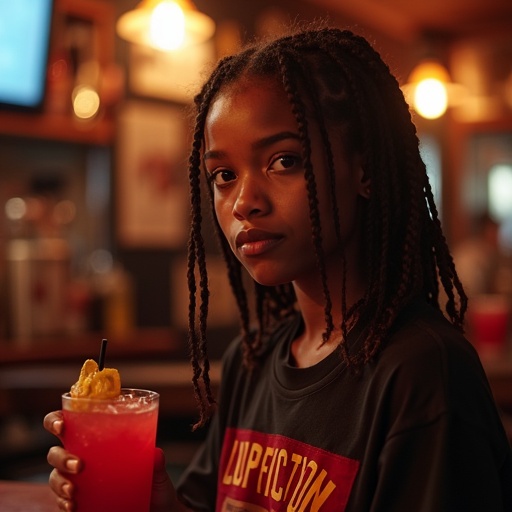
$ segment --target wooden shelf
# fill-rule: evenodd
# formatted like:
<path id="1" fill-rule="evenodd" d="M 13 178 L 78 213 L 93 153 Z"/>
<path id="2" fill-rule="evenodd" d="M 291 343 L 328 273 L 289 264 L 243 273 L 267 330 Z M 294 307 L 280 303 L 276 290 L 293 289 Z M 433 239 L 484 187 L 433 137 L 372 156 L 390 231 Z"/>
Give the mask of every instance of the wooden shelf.
<path id="1" fill-rule="evenodd" d="M 30 345 L 22 346 L 6 341 L 0 341 L 0 417 L 11 415 L 41 416 L 50 411 L 60 407 L 60 396 L 76 380 L 84 360 L 88 358 L 98 359 L 100 333 L 89 333 L 72 338 L 32 340 Z M 162 417 L 171 416 L 194 416 L 198 412 L 192 388 L 192 369 L 188 360 L 185 335 L 170 329 L 142 329 L 124 337 L 123 341 L 110 341 L 107 351 L 107 366 L 120 369 L 123 386 L 157 390 L 161 394 L 160 409 Z M 221 368 L 220 361 L 211 361 L 211 381 L 213 392 L 218 393 Z"/>
<path id="2" fill-rule="evenodd" d="M 69 115 L 63 115 L 44 113 L 39 114 L 12 112 L 0 112 L 0 135 L 21 137 L 96 145 L 110 145 L 114 142 L 115 127 L 113 119 L 103 118 L 88 122 L 80 122 Z"/>
<path id="3" fill-rule="evenodd" d="M 87 333 L 79 336 L 56 337 L 50 338 L 35 338 L 30 340 L 20 341 L 8 340 L 0 341 L 0 368 L 52 363 L 59 364 L 81 364 L 87 358 L 97 358 L 101 339 L 104 335 L 100 333 Z M 135 331 L 128 336 L 124 336 L 122 342 L 109 338 L 108 355 L 108 360 L 135 360 L 139 361 L 151 359 L 158 360 L 166 360 L 186 357 L 187 350 L 185 337 L 171 329 L 144 329 L 139 331 Z"/>
<path id="4" fill-rule="evenodd" d="M 115 126 L 112 103 L 103 107 L 102 114 L 96 119 L 88 121 L 81 121 L 74 117 L 70 105 L 65 112 L 60 110 L 56 112 L 47 105 L 38 113 L 9 110 L 0 110 L 0 136 L 7 136 L 47 140 L 105 146 L 114 144 Z M 63 42 L 67 40 L 70 20 L 81 20 L 92 27 L 90 31 L 90 51 L 102 71 L 115 64 L 114 38 L 115 16 L 115 8 L 109 0 L 55 0 L 52 29 L 52 41 L 50 45 L 50 64 L 54 55 L 60 56 L 63 51 Z M 58 92 L 64 97 L 68 97 L 71 104 L 71 84 L 70 89 Z M 52 94 L 47 90 L 47 102 Z"/>
<path id="5" fill-rule="evenodd" d="M 59 409 L 61 404 L 61 394 L 69 389 L 79 376 L 80 365 L 49 363 L 44 365 L 24 366 L 3 369 L 0 378 L 0 416 L 5 417 L 9 415 L 42 416 L 49 411 Z M 160 395 L 160 417 L 185 416 L 195 416 L 197 412 L 197 405 L 194 395 L 192 383 L 192 369 L 189 361 L 175 361 L 151 360 L 145 361 L 113 360 L 110 364 L 120 371 L 122 386 L 156 390 Z M 212 361 L 210 369 L 210 380 L 213 394 L 217 395 L 220 383 L 221 365 L 220 361 Z"/>

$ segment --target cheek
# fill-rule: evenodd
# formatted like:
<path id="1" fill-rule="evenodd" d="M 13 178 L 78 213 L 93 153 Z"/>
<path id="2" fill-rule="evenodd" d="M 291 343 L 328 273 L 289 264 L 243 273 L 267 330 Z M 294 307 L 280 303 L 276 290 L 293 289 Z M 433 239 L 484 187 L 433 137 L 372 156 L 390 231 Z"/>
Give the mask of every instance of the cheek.
<path id="1" fill-rule="evenodd" d="M 232 208 L 225 199 L 220 199 L 216 196 L 214 196 L 214 214 L 221 229 L 221 230 L 229 241 L 229 231 L 231 223 L 230 221 L 233 220 Z"/>

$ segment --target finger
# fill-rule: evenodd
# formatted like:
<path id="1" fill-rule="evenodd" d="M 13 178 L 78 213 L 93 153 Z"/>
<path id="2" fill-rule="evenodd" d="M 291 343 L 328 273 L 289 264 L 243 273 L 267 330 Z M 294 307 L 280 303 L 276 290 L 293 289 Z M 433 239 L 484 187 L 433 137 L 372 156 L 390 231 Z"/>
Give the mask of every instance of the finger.
<path id="1" fill-rule="evenodd" d="M 177 501 L 176 494 L 166 470 L 165 458 L 162 450 L 156 447 L 154 457 L 154 466 L 153 483 L 151 501 L 151 510 L 157 511 L 166 510 L 176 510 L 175 505 Z"/>
<path id="2" fill-rule="evenodd" d="M 74 491 L 74 487 L 72 483 L 62 474 L 58 470 L 54 469 L 50 474 L 49 479 L 49 485 L 54 494 L 59 498 L 65 501 L 71 500 L 73 496 Z"/>
<path id="3" fill-rule="evenodd" d="M 74 474 L 78 473 L 81 469 L 82 465 L 80 459 L 70 453 L 62 447 L 58 446 L 54 446 L 49 449 L 47 456 L 47 460 L 49 464 L 61 472 Z"/>
<path id="4" fill-rule="evenodd" d="M 59 510 L 61 510 L 67 512 L 72 512 L 75 510 L 73 502 L 59 497 L 58 499 L 57 497 L 57 503 Z"/>
<path id="5" fill-rule="evenodd" d="M 51 433 L 57 436 L 61 436 L 63 429 L 63 417 L 61 411 L 54 411 L 49 413 L 44 417 L 43 424 L 44 428 Z"/>
<path id="6" fill-rule="evenodd" d="M 154 483 L 159 484 L 167 481 L 168 475 L 166 469 L 166 465 L 165 458 L 163 450 L 159 448 L 155 448 L 154 459 L 154 474 L 153 479 Z"/>

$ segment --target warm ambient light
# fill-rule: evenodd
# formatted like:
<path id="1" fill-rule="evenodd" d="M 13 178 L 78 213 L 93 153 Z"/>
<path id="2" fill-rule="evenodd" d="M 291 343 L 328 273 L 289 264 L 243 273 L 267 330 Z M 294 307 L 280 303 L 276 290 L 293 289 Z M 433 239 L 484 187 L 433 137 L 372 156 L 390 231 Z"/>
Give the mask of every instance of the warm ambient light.
<path id="1" fill-rule="evenodd" d="M 408 83 L 402 87 L 407 102 L 423 117 L 429 119 L 435 119 L 441 117 L 446 111 L 448 107 L 455 103 L 460 95 L 460 86 L 451 82 L 448 72 L 441 64 L 434 60 L 425 60 L 418 65 L 410 75 Z"/>
<path id="2" fill-rule="evenodd" d="M 99 110 L 100 104 L 100 100 L 99 95 L 94 88 L 87 86 L 78 86 L 73 91 L 72 98 L 73 111 L 76 117 L 82 120 L 89 120 L 95 117 Z"/>
<path id="3" fill-rule="evenodd" d="M 142 0 L 135 9 L 122 15 L 117 22 L 117 32 L 119 36 L 131 43 L 148 46 L 164 51 L 175 50 L 185 46 L 201 43 L 209 39 L 215 31 L 215 24 L 211 18 L 197 10 L 193 3 L 189 0 Z"/>
<path id="4" fill-rule="evenodd" d="M 429 119 L 435 119 L 443 115 L 447 111 L 448 102 L 447 89 L 443 82 L 433 78 L 423 80 L 417 84 L 415 88 L 413 104 L 416 111 L 423 117 Z"/>

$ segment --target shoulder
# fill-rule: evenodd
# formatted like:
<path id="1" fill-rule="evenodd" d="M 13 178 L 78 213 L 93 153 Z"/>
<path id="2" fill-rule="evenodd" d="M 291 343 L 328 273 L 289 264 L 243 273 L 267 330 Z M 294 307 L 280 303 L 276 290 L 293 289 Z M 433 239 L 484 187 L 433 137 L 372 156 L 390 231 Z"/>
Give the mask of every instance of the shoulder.
<path id="1" fill-rule="evenodd" d="M 394 363 L 398 366 L 419 366 L 416 370 L 424 368 L 426 372 L 435 370 L 444 374 L 450 370 L 467 368 L 479 374 L 483 372 L 479 358 L 474 348 L 461 332 L 457 329 L 438 311 L 424 301 L 419 300 L 410 304 L 399 317 L 381 356 L 383 360 L 390 364 Z"/>
<path id="2" fill-rule="evenodd" d="M 402 316 L 374 366 L 374 383 L 381 388 L 395 413 L 405 420 L 414 416 L 414 422 L 427 423 L 446 414 L 467 424 L 471 423 L 476 426 L 482 416 L 495 415 L 495 406 L 485 373 L 475 350 L 469 342 L 440 312 L 423 302 L 411 306 Z"/>

